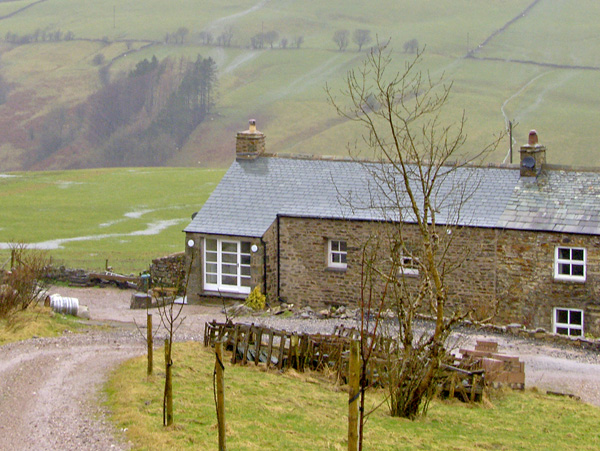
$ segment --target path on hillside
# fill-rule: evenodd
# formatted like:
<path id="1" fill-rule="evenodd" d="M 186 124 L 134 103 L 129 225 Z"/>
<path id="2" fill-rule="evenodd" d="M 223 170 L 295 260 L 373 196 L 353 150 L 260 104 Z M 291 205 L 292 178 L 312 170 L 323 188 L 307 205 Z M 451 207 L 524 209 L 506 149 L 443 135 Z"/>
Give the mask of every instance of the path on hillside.
<path id="1" fill-rule="evenodd" d="M 221 25 L 228 22 L 233 22 L 238 19 L 246 15 L 259 10 L 263 8 L 271 0 L 260 0 L 257 4 L 245 10 L 226 16 L 220 18 L 215 20 L 207 25 L 204 29 L 204 31 L 213 31 L 217 29 Z"/>

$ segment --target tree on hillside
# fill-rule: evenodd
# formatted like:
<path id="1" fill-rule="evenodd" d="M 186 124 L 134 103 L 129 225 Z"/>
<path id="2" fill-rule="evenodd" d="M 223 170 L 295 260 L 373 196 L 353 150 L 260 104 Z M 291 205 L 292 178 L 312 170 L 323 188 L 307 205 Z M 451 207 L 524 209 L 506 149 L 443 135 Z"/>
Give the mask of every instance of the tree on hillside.
<path id="1" fill-rule="evenodd" d="M 174 34 L 176 40 L 176 44 L 178 41 L 181 46 L 184 42 L 189 33 L 189 29 L 185 27 L 180 27 Z"/>
<path id="2" fill-rule="evenodd" d="M 139 61 L 136 65 L 135 69 L 129 73 L 129 77 L 137 77 L 142 76 L 151 72 L 155 70 L 158 66 L 159 62 L 154 54 L 151 60 L 146 59 Z"/>
<path id="3" fill-rule="evenodd" d="M 347 47 L 349 43 L 349 35 L 350 35 L 348 30 L 336 30 L 333 35 L 332 39 L 336 44 L 338 47 L 339 51 L 343 52 Z"/>
<path id="4" fill-rule="evenodd" d="M 203 44 L 205 45 L 209 45 L 211 44 L 213 40 L 213 36 L 211 32 L 207 31 L 202 31 L 199 33 L 199 37 Z"/>
<path id="5" fill-rule="evenodd" d="M 264 33 L 258 33 L 251 37 L 250 41 L 250 45 L 252 49 L 264 49 L 265 35 Z"/>
<path id="6" fill-rule="evenodd" d="M 187 65 L 182 81 L 176 92 L 171 96 L 166 106 L 160 113 L 155 125 L 157 129 L 172 136 L 177 142 L 179 146 L 183 145 L 188 136 L 209 113 L 214 105 L 215 90 L 217 81 L 217 66 L 212 58 L 202 58 L 199 54 L 195 62 Z"/>
<path id="7" fill-rule="evenodd" d="M 230 47 L 233 39 L 234 31 L 232 26 L 227 26 L 219 35 L 217 38 L 217 45 L 219 45 L 225 47 Z"/>
<path id="8" fill-rule="evenodd" d="M 273 45 L 277 40 L 280 34 L 276 31 L 272 30 L 267 32 L 264 35 L 264 39 L 267 44 L 269 44 L 271 49 L 273 49 Z"/>
<path id="9" fill-rule="evenodd" d="M 353 41 L 358 47 L 358 51 L 360 52 L 363 46 L 369 44 L 372 40 L 370 34 L 370 30 L 362 29 L 355 29 L 352 36 Z"/>
<path id="10" fill-rule="evenodd" d="M 299 49 L 302 45 L 304 42 L 304 36 L 300 35 L 296 36 L 295 36 L 293 40 L 292 45 L 293 46 L 297 49 Z"/>
<path id="11" fill-rule="evenodd" d="M 215 62 L 211 57 L 202 59 L 199 55 L 197 62 L 196 60 L 197 69 L 196 69 L 199 75 L 199 103 L 200 111 L 203 117 L 211 112 L 211 110 L 215 103 L 214 100 L 214 93 L 217 82 L 217 66 Z"/>
<path id="12" fill-rule="evenodd" d="M 418 40 L 414 38 L 410 40 L 405 42 L 403 47 L 405 53 L 412 53 L 410 54 L 418 53 L 419 49 L 419 45 Z"/>
<path id="13" fill-rule="evenodd" d="M 359 205 L 350 192 L 343 201 L 355 208 L 377 209 L 385 219 L 380 230 L 363 244 L 361 304 L 362 319 L 361 334 L 363 361 L 368 360 L 369 344 L 368 333 L 378 326 L 381 333 L 381 314 L 389 309 L 395 316 L 397 329 L 388 335 L 393 338 L 386 374 L 391 415 L 412 418 L 425 411 L 434 392 L 441 365 L 447 358 L 447 339 L 454 324 L 466 313 L 447 309 L 448 289 L 445 281 L 449 273 L 460 269 L 462 251 L 449 254 L 454 239 L 462 233 L 457 221 L 461 218 L 461 210 L 477 186 L 477 181 L 464 177 L 469 171 L 458 172 L 469 162 L 494 149 L 498 140 L 473 157 L 463 154 L 465 114 L 449 125 L 444 124 L 444 109 L 452 86 L 442 79 L 434 80 L 419 70 L 421 52 L 399 72 L 392 67 L 391 49 L 385 44 L 375 46 L 360 67 L 348 73 L 340 102 L 328 88 L 329 99 L 341 116 L 364 127 L 363 141 L 376 163 L 362 165 L 370 176 L 370 199 Z M 419 333 L 414 322 L 419 313 L 430 314 L 434 319 L 433 328 Z M 367 373 L 363 364 L 361 383 L 363 408 Z M 364 424 L 364 408 L 359 423 Z"/>

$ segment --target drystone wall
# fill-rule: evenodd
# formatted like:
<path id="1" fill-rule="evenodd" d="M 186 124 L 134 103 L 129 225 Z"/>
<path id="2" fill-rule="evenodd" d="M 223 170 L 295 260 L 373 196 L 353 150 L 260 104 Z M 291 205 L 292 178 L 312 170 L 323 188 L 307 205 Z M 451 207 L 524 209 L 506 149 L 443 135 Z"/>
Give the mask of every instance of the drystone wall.
<path id="1" fill-rule="evenodd" d="M 151 285 L 157 285 L 165 287 L 170 287 L 181 286 L 185 284 L 186 268 L 185 270 L 186 254 L 182 252 L 159 258 L 153 259 L 150 268 Z"/>

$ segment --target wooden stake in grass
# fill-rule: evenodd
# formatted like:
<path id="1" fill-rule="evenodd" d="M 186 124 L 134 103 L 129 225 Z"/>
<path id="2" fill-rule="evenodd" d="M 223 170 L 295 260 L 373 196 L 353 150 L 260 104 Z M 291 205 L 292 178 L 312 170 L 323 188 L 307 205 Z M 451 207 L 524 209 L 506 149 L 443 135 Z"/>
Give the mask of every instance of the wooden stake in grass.
<path id="1" fill-rule="evenodd" d="M 171 342 L 167 337 L 165 340 L 165 358 L 166 374 L 165 387 L 163 411 L 163 426 L 169 426 L 173 424 L 173 406 L 172 383 L 172 370 L 171 349 Z"/>
<path id="2" fill-rule="evenodd" d="M 215 354 L 216 358 L 215 365 L 216 391 L 217 414 L 219 437 L 219 451 L 226 451 L 226 437 L 225 416 L 224 393 L 224 367 L 222 357 L 222 342 L 219 341 L 215 343 Z"/>
<path id="3" fill-rule="evenodd" d="M 359 391 L 360 369 L 359 344 L 357 340 L 353 340 L 350 347 L 349 368 L 349 408 L 348 431 L 348 451 L 357 451 L 358 434 L 357 436 L 358 416 L 358 405 L 360 390 Z"/>
<path id="4" fill-rule="evenodd" d="M 148 313 L 147 316 L 147 361 L 148 359 L 147 366 L 147 374 L 148 376 L 152 375 L 153 369 L 153 348 L 152 325 L 152 314 Z"/>

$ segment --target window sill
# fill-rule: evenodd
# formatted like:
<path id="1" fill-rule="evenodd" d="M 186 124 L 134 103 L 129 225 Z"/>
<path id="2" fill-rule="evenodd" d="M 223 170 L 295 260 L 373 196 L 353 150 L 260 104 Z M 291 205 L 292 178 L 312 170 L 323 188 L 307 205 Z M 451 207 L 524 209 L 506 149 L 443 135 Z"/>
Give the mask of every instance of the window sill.
<path id="1" fill-rule="evenodd" d="M 248 294 L 241 293 L 237 292 L 223 291 L 215 291 L 203 290 L 200 296 L 207 296 L 225 298 L 245 300 L 248 296 Z"/>
<path id="2" fill-rule="evenodd" d="M 554 276 L 553 281 L 559 283 L 566 283 L 583 284 L 587 281 L 585 277 L 581 278 Z"/>
<path id="3" fill-rule="evenodd" d="M 325 273 L 326 272 L 341 273 L 343 273 L 347 272 L 348 267 L 334 267 L 328 266 L 324 268 Z"/>

